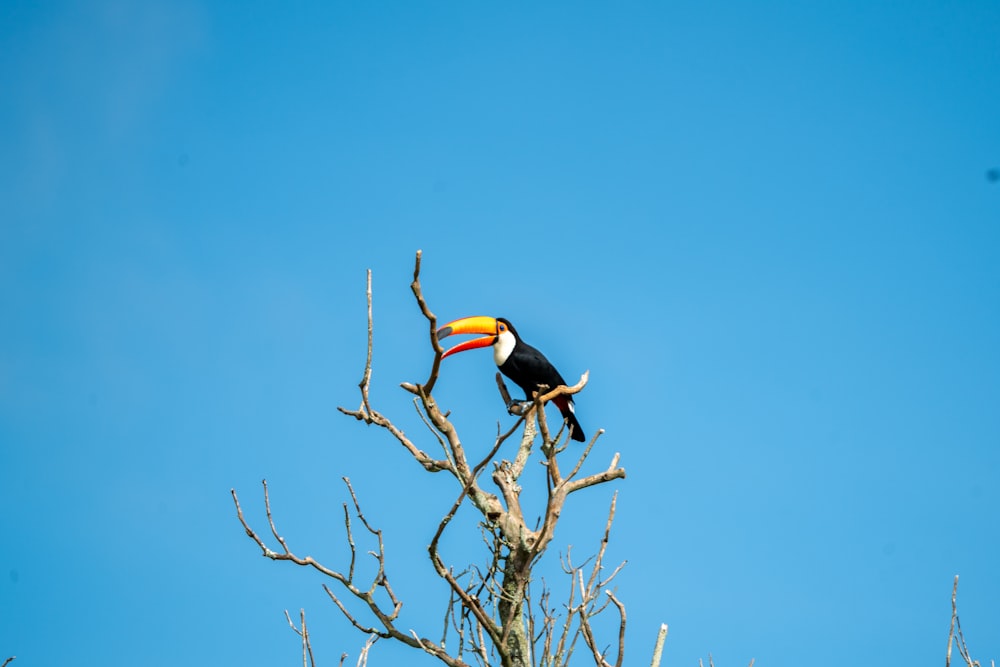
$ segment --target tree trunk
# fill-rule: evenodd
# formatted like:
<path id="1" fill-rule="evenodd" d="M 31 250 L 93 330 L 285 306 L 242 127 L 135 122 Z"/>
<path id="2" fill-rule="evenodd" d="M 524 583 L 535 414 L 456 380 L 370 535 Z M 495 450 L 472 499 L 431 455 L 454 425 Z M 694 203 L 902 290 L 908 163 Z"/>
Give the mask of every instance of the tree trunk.
<path id="1" fill-rule="evenodd" d="M 503 648 L 503 667 L 530 667 L 530 639 L 527 635 L 524 616 L 524 598 L 530 576 L 531 552 L 519 544 L 509 550 L 505 562 L 502 587 L 502 595 L 499 605 L 500 619 L 506 639 Z"/>

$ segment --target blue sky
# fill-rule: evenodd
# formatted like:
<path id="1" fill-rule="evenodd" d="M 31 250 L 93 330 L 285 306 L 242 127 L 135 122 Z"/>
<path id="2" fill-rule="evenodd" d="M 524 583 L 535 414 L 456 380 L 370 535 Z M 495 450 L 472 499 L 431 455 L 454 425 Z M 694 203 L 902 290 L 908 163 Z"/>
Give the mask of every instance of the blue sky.
<path id="1" fill-rule="evenodd" d="M 323 665 L 358 651 L 364 639 L 344 624 L 310 572 L 262 559 L 236 522 L 228 491 L 235 486 L 252 521 L 263 529 L 259 481 L 267 477 L 280 529 L 295 549 L 343 566 L 340 476 L 350 476 L 371 521 L 382 527 L 408 626 L 436 636 L 442 605 L 424 549 L 456 491 L 443 477 L 425 475 L 388 436 L 335 412 L 356 405 L 365 349 L 364 270 L 375 273 L 375 405 L 414 435 L 422 428 L 399 382 L 424 380 L 430 364 L 425 325 L 408 291 L 415 250 L 424 251 L 423 285 L 432 309 L 444 320 L 475 314 L 505 315 L 570 378 L 591 371 L 576 411 L 585 429 L 607 429 L 590 463 L 597 470 L 620 451 L 625 469 L 608 561 L 629 560 L 617 588 L 629 611 L 628 664 L 647 663 L 660 622 L 670 624 L 665 664 L 692 665 L 712 652 L 717 664 L 938 663 L 946 650 L 952 577 L 959 573 L 962 625 L 976 658 L 1000 658 L 1000 344 L 1000 187 L 985 175 L 1000 164 L 1000 8 L 994 3 L 380 3 L 14 2 L 0 6 L 0 530 L 0 658 L 17 654 L 17 664 L 274 664 L 299 655 L 282 610 L 305 607 Z M 485 451 L 505 414 L 495 393 L 491 355 L 484 350 L 449 359 L 437 389 L 472 451 Z M 573 497 L 550 553 L 596 551 L 612 487 Z M 368 664 L 434 664 L 432 660 L 382 642 Z M 476 536 L 471 514 L 449 532 L 446 549 L 465 559 L 461 528 Z"/>

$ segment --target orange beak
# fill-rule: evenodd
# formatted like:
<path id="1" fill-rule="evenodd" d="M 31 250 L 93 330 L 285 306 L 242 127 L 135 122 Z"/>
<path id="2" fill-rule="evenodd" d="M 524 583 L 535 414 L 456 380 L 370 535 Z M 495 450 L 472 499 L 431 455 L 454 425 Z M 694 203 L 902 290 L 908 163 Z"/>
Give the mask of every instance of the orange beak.
<path id="1" fill-rule="evenodd" d="M 486 316 L 472 316 L 453 321 L 439 328 L 437 332 L 437 337 L 439 341 L 448 336 L 455 334 L 488 334 L 484 337 L 477 338 L 458 344 L 443 353 L 442 359 L 459 352 L 492 345 L 497 338 L 497 322 L 495 318 Z"/>

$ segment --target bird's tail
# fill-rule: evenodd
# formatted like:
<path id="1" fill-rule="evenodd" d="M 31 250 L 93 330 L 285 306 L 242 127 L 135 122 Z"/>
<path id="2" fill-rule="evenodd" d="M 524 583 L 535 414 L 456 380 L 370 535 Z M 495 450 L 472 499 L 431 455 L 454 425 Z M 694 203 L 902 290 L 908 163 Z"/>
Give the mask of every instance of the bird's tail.
<path id="1" fill-rule="evenodd" d="M 571 438 L 576 441 L 583 442 L 587 439 L 583 430 L 575 416 L 574 409 L 574 405 L 572 399 L 566 396 L 558 396 L 552 400 L 559 409 L 562 416 L 567 422 L 571 430 Z"/>

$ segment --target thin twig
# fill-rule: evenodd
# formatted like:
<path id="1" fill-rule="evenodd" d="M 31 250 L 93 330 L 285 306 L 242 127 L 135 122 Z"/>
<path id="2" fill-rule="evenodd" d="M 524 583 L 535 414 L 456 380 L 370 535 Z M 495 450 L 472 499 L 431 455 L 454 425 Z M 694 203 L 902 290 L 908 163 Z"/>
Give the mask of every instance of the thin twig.
<path id="1" fill-rule="evenodd" d="M 272 533 L 275 538 L 282 547 L 286 554 L 290 553 L 285 541 L 278 533 L 273 518 L 269 498 L 269 494 L 266 479 L 262 480 L 262 481 L 265 504 L 265 508 L 267 520 Z"/>
<path id="2" fill-rule="evenodd" d="M 419 397 L 415 397 L 413 400 L 414 407 L 419 417 L 426 427 L 432 434 L 440 445 L 449 464 L 450 468 L 449 470 L 454 473 L 455 469 L 455 465 L 445 440 L 419 407 Z"/>
<path id="3" fill-rule="evenodd" d="M 349 581 L 353 581 L 356 561 L 356 545 L 353 536 L 353 531 L 351 526 L 350 515 L 348 510 L 347 503 L 342 503 L 346 531 L 346 535 L 351 555 L 347 578 Z"/>
<path id="4" fill-rule="evenodd" d="M 422 252 L 418 250 L 416 254 L 413 278 L 411 289 L 423 314 L 428 321 L 430 338 L 435 354 L 430 375 L 422 387 L 425 393 L 430 394 L 437 380 L 442 356 L 444 351 L 437 338 L 437 322 L 436 317 L 430 310 L 423 296 L 419 278 Z"/>
<path id="5" fill-rule="evenodd" d="M 620 619 L 618 641 L 618 650 L 616 662 L 616 667 L 622 667 L 623 661 L 625 642 L 626 618 L 626 611 L 624 606 L 614 595 L 612 591 L 606 591 L 606 594 L 611 601 L 618 608 Z"/>
<path id="6" fill-rule="evenodd" d="M 958 616 L 957 615 L 957 590 L 959 575 L 955 575 L 951 600 L 952 608 L 951 624 L 949 633 L 946 660 L 946 667 L 950 667 L 951 655 L 954 637 L 955 628 Z"/>
<path id="7" fill-rule="evenodd" d="M 370 407 L 368 395 L 368 391 L 370 384 L 372 365 L 373 337 L 372 294 L 372 272 L 369 268 L 366 273 L 367 279 L 366 281 L 367 317 L 368 326 L 367 331 L 367 352 L 366 363 L 363 377 L 359 385 L 362 393 L 364 409 L 370 413 Z"/>
<path id="8" fill-rule="evenodd" d="M 306 624 L 305 612 L 304 609 L 300 609 L 300 615 L 301 631 L 295 626 L 287 610 L 284 613 L 289 625 L 294 632 L 302 638 L 302 661 L 303 667 L 315 667 L 315 662 Z"/>
<path id="9" fill-rule="evenodd" d="M 574 478 L 589 455 L 598 438 L 604 433 L 604 429 L 598 429 L 597 431 L 588 443 L 578 459 L 578 460 L 574 467 L 566 477 L 567 480 Z"/>
<path id="10" fill-rule="evenodd" d="M 370 650 L 379 637 L 376 633 L 369 636 L 360 652 L 357 667 L 363 667 L 367 665 L 367 661 Z"/>
<path id="11" fill-rule="evenodd" d="M 613 457 L 608 467 L 605 471 L 593 474 L 587 477 L 567 482 L 567 494 L 575 492 L 579 490 L 593 485 L 603 483 L 615 479 L 624 479 L 626 476 L 626 470 L 617 466 L 620 459 L 620 454 L 616 453 Z"/>
<path id="12" fill-rule="evenodd" d="M 496 372 L 495 378 L 503 401 L 506 406 L 512 406 L 512 400 L 508 390 L 500 372 Z"/>

